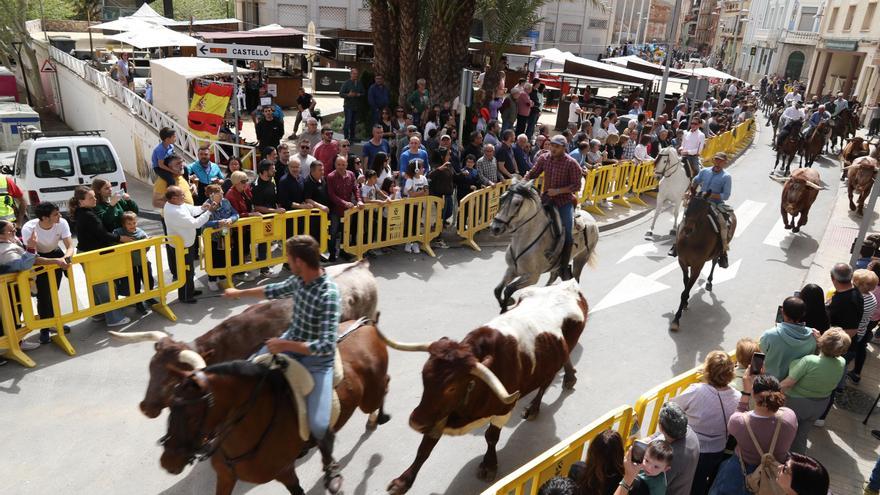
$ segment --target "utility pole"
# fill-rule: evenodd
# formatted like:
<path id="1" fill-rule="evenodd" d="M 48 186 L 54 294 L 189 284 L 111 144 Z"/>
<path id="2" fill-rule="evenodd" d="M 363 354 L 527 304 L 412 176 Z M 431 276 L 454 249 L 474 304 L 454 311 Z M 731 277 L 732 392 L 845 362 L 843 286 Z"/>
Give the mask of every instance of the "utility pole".
<path id="1" fill-rule="evenodd" d="M 626 4 L 627 0 L 620 0 L 616 5 L 623 5 L 623 9 L 618 9 L 620 13 L 619 30 L 618 35 L 618 39 L 617 44 L 622 46 L 623 42 L 623 27 L 625 16 L 626 8 Z"/>
<path id="2" fill-rule="evenodd" d="M 642 44 L 645 44 L 644 38 L 646 37 L 647 27 L 647 16 L 644 15 L 645 3 L 649 3 L 651 1 L 646 2 L 645 0 L 642 0 L 639 13 L 639 26 L 643 26 L 642 31 L 643 29 L 643 39 Z M 637 26 L 637 29 L 635 39 L 637 43 L 639 36 L 639 30 Z"/>
<path id="3" fill-rule="evenodd" d="M 628 42 L 632 33 L 633 18 L 635 13 L 635 0 L 633 0 L 632 7 L 628 24 L 627 29 L 627 40 Z"/>
<path id="4" fill-rule="evenodd" d="M 665 60 L 663 76 L 661 83 L 660 91 L 658 98 L 657 110 L 655 116 L 661 115 L 665 104 L 665 92 L 667 87 L 672 57 L 672 51 L 668 45 L 665 54 Z M 673 10 L 672 15 L 673 22 L 669 23 L 667 38 L 667 43 L 675 37 L 677 24 L 676 20 L 679 18 L 682 5 L 682 0 L 676 0 Z"/>

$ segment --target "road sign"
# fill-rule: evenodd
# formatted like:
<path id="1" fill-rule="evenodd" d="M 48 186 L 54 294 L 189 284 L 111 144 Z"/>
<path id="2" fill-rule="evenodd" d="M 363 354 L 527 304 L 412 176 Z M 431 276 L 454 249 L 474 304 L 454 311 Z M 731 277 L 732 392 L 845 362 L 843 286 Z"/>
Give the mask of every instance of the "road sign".
<path id="1" fill-rule="evenodd" d="M 202 43 L 197 45 L 196 53 L 198 57 L 216 58 L 232 60 L 271 60 L 271 47 L 267 46 L 228 44 Z"/>
<path id="2" fill-rule="evenodd" d="M 52 61 L 48 59 L 46 60 L 45 60 L 41 67 L 40 71 L 44 73 L 56 73 L 57 71 L 55 65 L 51 62 Z"/>

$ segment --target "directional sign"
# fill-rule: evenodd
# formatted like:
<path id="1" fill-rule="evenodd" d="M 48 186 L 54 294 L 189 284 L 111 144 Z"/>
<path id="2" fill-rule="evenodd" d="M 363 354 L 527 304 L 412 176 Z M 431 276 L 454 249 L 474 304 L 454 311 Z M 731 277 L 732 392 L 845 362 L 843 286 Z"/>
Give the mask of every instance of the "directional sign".
<path id="1" fill-rule="evenodd" d="M 271 47 L 264 46 L 229 44 L 202 43 L 197 45 L 196 53 L 198 57 L 216 58 L 232 60 L 271 60 Z"/>

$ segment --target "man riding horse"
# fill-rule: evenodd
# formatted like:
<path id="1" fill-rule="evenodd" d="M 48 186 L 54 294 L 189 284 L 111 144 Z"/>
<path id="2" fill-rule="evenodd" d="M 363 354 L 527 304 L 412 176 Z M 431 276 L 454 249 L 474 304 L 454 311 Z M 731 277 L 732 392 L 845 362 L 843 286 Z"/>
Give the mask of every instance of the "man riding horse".
<path id="1" fill-rule="evenodd" d="M 833 102 L 833 112 L 831 116 L 833 118 L 838 116 L 844 110 L 849 108 L 849 102 L 844 98 L 844 94 L 842 92 L 838 92 L 836 98 Z"/>
<path id="2" fill-rule="evenodd" d="M 730 196 L 732 188 L 732 177 L 725 170 L 728 159 L 727 153 L 719 152 L 713 156 L 714 163 L 712 167 L 702 169 L 693 180 L 691 186 L 692 192 L 705 195 L 709 202 L 718 225 L 718 233 L 722 248 L 718 261 L 718 265 L 723 268 L 728 268 L 727 252 L 729 248 L 729 235 L 730 217 L 733 211 L 725 202 Z M 668 254 L 673 257 L 677 256 L 676 246 L 674 244 Z"/>
<path id="3" fill-rule="evenodd" d="M 688 179 L 693 179 L 701 168 L 700 155 L 705 145 L 706 140 L 705 135 L 701 130 L 702 122 L 700 118 L 692 118 L 690 122 L 690 128 L 683 133 L 681 145 L 677 151 L 685 164 L 685 169 L 687 173 Z"/>
<path id="4" fill-rule="evenodd" d="M 817 110 L 812 113 L 805 128 L 801 132 L 801 137 L 806 139 L 810 137 L 810 132 L 818 126 L 822 122 L 827 122 L 832 118 L 831 114 L 827 112 L 825 104 L 820 104 Z"/>
<path id="5" fill-rule="evenodd" d="M 224 296 L 229 298 L 252 297 L 275 299 L 290 297 L 294 300 L 294 307 L 289 328 L 279 337 L 269 339 L 256 355 L 284 353 L 301 363 L 314 379 L 314 387 L 306 399 L 310 433 L 317 441 L 323 452 L 332 452 L 334 435 L 330 427 L 333 387 L 334 361 L 341 304 L 338 286 L 320 266 L 320 248 L 316 241 L 309 235 L 298 235 L 287 239 L 288 265 L 292 274 L 286 281 L 248 289 L 225 289 Z M 336 487 L 342 484 L 338 464 L 329 467 L 325 475 L 327 481 L 335 480 Z"/>
<path id="6" fill-rule="evenodd" d="M 773 148 L 774 150 L 787 139 L 793 127 L 797 127 L 802 125 L 805 115 L 801 109 L 801 105 L 798 101 L 793 102 L 785 109 L 780 117 L 780 125 L 781 129 L 778 134 Z"/>
<path id="7" fill-rule="evenodd" d="M 568 280 L 572 278 L 572 274 L 569 264 L 572 252 L 573 240 L 574 208 L 577 201 L 575 195 L 580 189 L 581 185 L 582 171 L 576 160 L 566 153 L 567 143 L 565 136 L 557 135 L 550 139 L 550 153 L 542 155 L 531 169 L 526 173 L 525 180 L 535 179 L 544 172 L 544 191 L 542 195 L 542 201 L 546 208 L 555 208 L 558 213 L 564 232 L 563 246 L 559 259 L 559 272 L 562 280 Z M 560 236 L 557 224 L 554 220 L 550 225 L 554 230 L 553 235 L 558 240 Z M 545 253 L 549 259 L 555 254 L 555 248 Z"/>

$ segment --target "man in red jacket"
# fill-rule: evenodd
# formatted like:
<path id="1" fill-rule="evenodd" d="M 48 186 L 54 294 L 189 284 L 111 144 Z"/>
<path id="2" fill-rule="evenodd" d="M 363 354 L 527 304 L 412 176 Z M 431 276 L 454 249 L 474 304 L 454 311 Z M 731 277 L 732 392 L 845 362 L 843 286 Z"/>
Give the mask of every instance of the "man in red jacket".
<path id="1" fill-rule="evenodd" d="M 331 262 L 336 260 L 339 250 L 338 237 L 340 233 L 342 220 L 347 209 L 363 206 L 363 203 L 354 173 L 347 169 L 347 158 L 343 156 L 335 156 L 335 168 L 327 177 L 327 188 L 331 203 L 330 208 L 330 241 L 329 246 Z M 351 238 L 355 238 L 354 226 L 352 226 Z M 347 258 L 347 254 L 342 255 Z"/>

